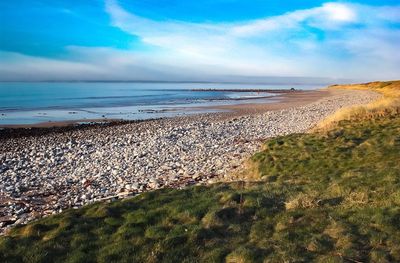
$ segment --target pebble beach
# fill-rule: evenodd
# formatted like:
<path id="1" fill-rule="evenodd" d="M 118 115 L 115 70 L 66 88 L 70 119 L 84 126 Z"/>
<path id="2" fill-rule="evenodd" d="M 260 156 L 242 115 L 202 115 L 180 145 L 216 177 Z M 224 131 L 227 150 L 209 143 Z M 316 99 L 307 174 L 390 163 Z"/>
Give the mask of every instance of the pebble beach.
<path id="1" fill-rule="evenodd" d="M 301 106 L 289 107 L 250 114 L 246 111 L 234 113 L 213 113 L 153 120 L 87 129 L 77 129 L 60 132 L 49 133 L 39 136 L 29 136 L 0 138 L 0 232 L 4 233 L 10 227 L 21 224 L 52 214 L 59 213 L 68 208 L 77 208 L 94 202 L 124 198 L 144 192 L 166 187 L 180 188 L 195 184 L 205 184 L 229 179 L 232 174 L 242 169 L 245 161 L 258 150 L 266 139 L 277 136 L 308 131 L 320 121 L 341 108 L 368 103 L 380 97 L 376 92 L 364 91 L 342 90 Z"/>

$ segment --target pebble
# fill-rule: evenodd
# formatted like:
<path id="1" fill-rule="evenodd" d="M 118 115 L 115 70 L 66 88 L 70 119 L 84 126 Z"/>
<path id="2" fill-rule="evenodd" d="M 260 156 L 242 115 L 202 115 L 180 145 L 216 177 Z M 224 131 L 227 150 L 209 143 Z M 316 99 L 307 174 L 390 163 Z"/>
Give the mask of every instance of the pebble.
<path id="1" fill-rule="evenodd" d="M 179 188 L 196 183 L 209 183 L 229 178 L 229 174 L 242 167 L 242 163 L 258 150 L 265 139 L 285 134 L 305 132 L 317 123 L 340 108 L 372 102 L 381 95 L 363 90 L 337 94 L 303 106 L 274 111 L 223 118 L 218 118 L 224 113 L 214 113 L 183 117 L 178 117 L 90 129 L 79 129 L 72 132 L 52 133 L 40 136 L 0 139 L 0 233 L 17 224 L 23 224 L 46 215 L 58 213 L 69 208 L 75 208 L 99 200 L 111 200 L 123 198 L 162 187 L 170 187 Z"/>

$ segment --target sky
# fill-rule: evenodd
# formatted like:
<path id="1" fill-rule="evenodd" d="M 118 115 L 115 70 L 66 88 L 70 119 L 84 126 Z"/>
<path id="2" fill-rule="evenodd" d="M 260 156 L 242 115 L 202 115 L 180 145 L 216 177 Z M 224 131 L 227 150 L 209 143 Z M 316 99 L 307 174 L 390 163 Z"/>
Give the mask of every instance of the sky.
<path id="1" fill-rule="evenodd" d="M 337 1 L 219 0 L 90 0 L 72 1 L 68 0 L 2 0 L 0 4 L 0 81 L 31 80 L 146 80 L 199 81 L 265 79 L 313 80 L 318 79 L 341 80 L 379 80 L 400 79 L 400 4 L 398 0 Z"/>

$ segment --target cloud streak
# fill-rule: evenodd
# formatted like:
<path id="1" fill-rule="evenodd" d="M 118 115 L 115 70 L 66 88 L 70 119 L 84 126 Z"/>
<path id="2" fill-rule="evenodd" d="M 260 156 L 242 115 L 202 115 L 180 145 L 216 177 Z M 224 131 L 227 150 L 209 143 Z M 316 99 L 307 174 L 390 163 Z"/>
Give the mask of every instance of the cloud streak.
<path id="1" fill-rule="evenodd" d="M 368 76 L 379 78 L 389 78 L 396 77 L 400 67 L 398 52 L 395 52 L 400 34 L 393 24 L 398 24 L 400 11 L 399 7 L 372 7 L 358 4 L 326 3 L 319 7 L 291 12 L 278 16 L 239 23 L 194 24 L 177 21 L 155 21 L 142 18 L 128 12 L 120 6 L 116 0 L 107 0 L 106 9 L 112 18 L 113 24 L 126 32 L 140 37 L 144 43 L 163 49 L 172 56 L 191 67 L 210 67 L 232 72 L 245 74 L 262 75 L 318 75 L 340 77 L 352 77 L 361 78 Z M 385 71 L 380 72 L 373 71 L 374 64 L 379 62 Z M 347 65 L 352 65 L 353 70 L 343 70 Z"/>
<path id="2" fill-rule="evenodd" d="M 294 11 L 277 16 L 232 23 L 196 23 L 170 20 L 158 21 L 139 16 L 123 8 L 117 0 L 105 0 L 105 10 L 112 20 L 112 25 L 131 35 L 138 37 L 145 49 L 141 50 L 121 50 L 106 48 L 66 47 L 69 60 L 54 60 L 24 56 L 17 54 L 7 54 L 9 63 L 6 67 L 0 62 L 0 78 L 19 76 L 29 77 L 29 72 L 39 78 L 46 76 L 57 78 L 110 79 L 186 79 L 190 78 L 203 79 L 224 75 L 257 76 L 306 76 L 360 79 L 366 80 L 375 79 L 390 79 L 397 78 L 400 71 L 400 55 L 397 51 L 400 40 L 400 6 L 389 6 L 375 7 L 353 3 L 330 2 L 314 8 Z M 40 65 L 40 70 L 29 66 Z"/>

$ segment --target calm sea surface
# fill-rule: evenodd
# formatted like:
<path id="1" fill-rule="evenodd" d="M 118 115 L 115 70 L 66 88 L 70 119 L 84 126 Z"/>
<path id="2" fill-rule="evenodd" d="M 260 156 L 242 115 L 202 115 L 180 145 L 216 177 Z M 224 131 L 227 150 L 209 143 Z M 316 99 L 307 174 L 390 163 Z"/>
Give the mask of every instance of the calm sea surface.
<path id="1" fill-rule="evenodd" d="M 0 83 L 0 124 L 30 124 L 53 121 L 78 120 L 107 118 L 112 119 L 144 119 L 166 117 L 212 111 L 197 108 L 203 106 L 211 106 L 215 105 L 251 103 L 261 100 L 268 102 L 274 98 L 261 98 L 275 95 L 267 93 L 223 91 L 193 91 L 197 89 L 294 89 L 316 89 L 322 86 L 310 85 L 276 85 L 232 84 L 172 83 L 49 83 L 42 82 L 38 83 L 6 83 Z"/>

